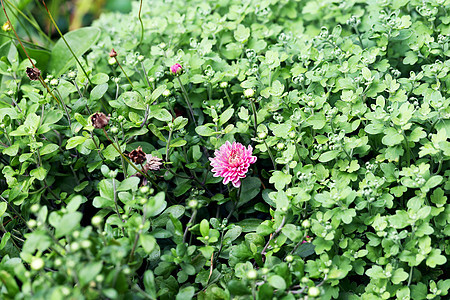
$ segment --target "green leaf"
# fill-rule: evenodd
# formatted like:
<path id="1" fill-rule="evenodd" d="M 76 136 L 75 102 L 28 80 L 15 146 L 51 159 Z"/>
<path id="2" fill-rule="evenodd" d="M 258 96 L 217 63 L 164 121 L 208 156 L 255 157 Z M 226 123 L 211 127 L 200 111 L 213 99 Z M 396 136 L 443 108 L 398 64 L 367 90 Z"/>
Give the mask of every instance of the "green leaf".
<path id="1" fill-rule="evenodd" d="M 108 82 L 109 81 L 109 77 L 108 74 L 102 73 L 98 73 L 91 77 L 91 79 L 92 83 L 96 85 L 100 85 Z"/>
<path id="2" fill-rule="evenodd" d="M 83 215 L 79 212 L 69 212 L 62 217 L 59 222 L 55 229 L 55 237 L 58 238 L 67 235 L 72 232 L 79 226 L 80 226 L 80 222 Z"/>
<path id="3" fill-rule="evenodd" d="M 75 55 L 79 58 L 95 44 L 100 36 L 101 32 L 100 28 L 90 27 L 85 27 L 66 33 L 64 36 Z M 62 39 L 59 39 L 52 50 L 48 67 L 48 72 L 56 78 L 60 77 L 64 73 L 71 67 L 75 65 L 76 62 L 73 56 Z"/>
<path id="4" fill-rule="evenodd" d="M 208 126 L 206 125 L 202 125 L 195 128 L 196 133 L 202 136 L 210 136 L 214 135 L 215 131 Z"/>
<path id="5" fill-rule="evenodd" d="M 228 290 L 234 295 L 241 296 L 250 294 L 250 288 L 242 282 L 243 281 L 233 279 L 228 282 Z"/>
<path id="6" fill-rule="evenodd" d="M 241 183 L 241 189 L 239 201 L 237 207 L 239 207 L 243 205 L 257 196 L 260 191 L 261 183 L 260 179 L 255 177 L 248 177 L 244 179 L 243 179 Z"/>
<path id="7" fill-rule="evenodd" d="M 159 108 L 155 110 L 151 109 L 149 115 L 149 117 L 151 117 L 161 121 L 170 122 L 171 122 L 173 118 L 169 111 L 167 109 L 161 108 Z"/>
<path id="8" fill-rule="evenodd" d="M 409 277 L 408 273 L 403 270 L 403 268 L 400 268 L 395 270 L 391 278 L 391 281 L 395 284 L 399 284 L 405 280 Z"/>
<path id="9" fill-rule="evenodd" d="M 103 83 L 103 84 L 98 85 L 93 88 L 90 94 L 90 100 L 94 100 L 93 101 L 100 99 L 100 97 L 101 99 L 108 89 L 108 85 L 107 83 Z"/>
<path id="10" fill-rule="evenodd" d="M 388 128 L 384 130 L 385 135 L 382 139 L 382 143 L 385 145 L 389 146 L 393 146 L 399 144 L 403 141 L 403 135 L 400 133 L 395 129 L 391 127 Z"/>
<path id="11" fill-rule="evenodd" d="M 19 150 L 19 144 L 14 144 L 10 146 L 4 149 L 3 149 L 2 153 L 12 157 L 17 155 L 17 154 Z"/>
<path id="12" fill-rule="evenodd" d="M 179 130 L 185 127 L 188 123 L 188 119 L 180 116 L 173 121 L 174 130 Z"/>
<path id="13" fill-rule="evenodd" d="M 180 290 L 176 296 L 176 300 L 191 300 L 194 296 L 195 292 L 195 288 L 191 286 L 187 287 L 184 288 Z"/>
<path id="14" fill-rule="evenodd" d="M 176 138 L 178 139 L 174 139 L 170 144 L 171 149 L 172 148 L 181 147 L 185 145 L 186 145 L 187 141 L 184 140 L 180 138 Z"/>
<path id="15" fill-rule="evenodd" d="M 403 64 L 406 64 L 413 65 L 418 61 L 418 57 L 416 53 L 412 51 L 408 51 L 406 54 L 405 58 L 403 60 Z"/>
<path id="16" fill-rule="evenodd" d="M 79 277 L 81 285 L 83 286 L 91 282 L 101 271 L 103 267 L 103 262 L 99 261 L 95 262 L 91 262 L 86 264 L 79 272 Z"/>
<path id="17" fill-rule="evenodd" d="M 445 256 L 441 255 L 441 250 L 439 249 L 432 249 L 426 261 L 426 265 L 432 268 L 435 268 L 437 264 L 438 265 L 442 265 L 446 263 L 447 262 L 447 258 Z"/>
<path id="18" fill-rule="evenodd" d="M 156 248 L 157 244 L 156 240 L 152 235 L 146 234 L 141 234 L 139 238 L 141 244 L 147 254 L 149 254 Z"/>
<path id="19" fill-rule="evenodd" d="M 41 156 L 52 153 L 58 150 L 59 148 L 59 146 L 55 144 L 48 144 L 41 148 L 40 153 Z"/>
<path id="20" fill-rule="evenodd" d="M 153 217 L 160 214 L 167 207 L 167 203 L 165 200 L 165 193 L 163 192 L 159 192 L 159 193 L 149 199 L 146 205 L 147 212 L 147 216 L 149 217 Z"/>
<path id="21" fill-rule="evenodd" d="M 275 171 L 269 180 L 270 183 L 274 183 L 275 187 L 277 190 L 281 190 L 285 188 L 284 187 L 290 183 L 292 178 L 292 175 L 288 174 L 283 173 L 285 172 L 279 171 Z"/>
<path id="22" fill-rule="evenodd" d="M 0 244 L 0 250 L 4 249 L 4 248 L 9 240 L 11 235 L 10 232 L 5 232 L 7 233 L 3 234 Z"/>
<path id="23" fill-rule="evenodd" d="M 87 199 L 83 196 L 79 195 L 75 195 L 70 201 L 67 206 L 66 208 L 68 212 L 73 212 L 77 211 L 81 204 L 87 201 Z"/>
<path id="24" fill-rule="evenodd" d="M 163 92 L 167 89 L 166 84 L 165 86 L 164 84 L 160 86 L 153 91 L 151 95 L 151 101 L 154 101 L 158 99 Z"/>
<path id="25" fill-rule="evenodd" d="M 117 188 L 117 192 L 122 191 L 129 191 L 127 190 L 135 191 L 138 189 L 138 185 L 140 181 L 141 180 L 137 177 L 129 177 L 121 182 Z"/>
<path id="26" fill-rule="evenodd" d="M 20 291 L 15 279 L 11 274 L 4 270 L 1 270 L 0 273 L 0 280 L 7 291 L 7 295 L 8 295 L 13 299 L 16 294 Z"/>
<path id="27" fill-rule="evenodd" d="M 46 176 L 48 171 L 43 167 L 41 165 L 41 167 L 34 169 L 30 171 L 30 175 L 40 181 L 44 180 Z"/>
<path id="28" fill-rule="evenodd" d="M 307 119 L 307 123 L 313 127 L 313 129 L 319 130 L 323 128 L 324 127 L 326 123 L 326 119 L 324 114 L 322 113 L 318 113 L 313 115 Z"/>
<path id="29" fill-rule="evenodd" d="M 366 275 L 374 279 L 383 279 L 388 278 L 384 272 L 383 268 L 377 265 L 375 265 L 366 271 Z"/>
<path id="30" fill-rule="evenodd" d="M 204 219 L 203 219 L 200 224 L 200 232 L 203 237 L 209 236 L 209 233 L 210 229 L 208 220 Z"/>
<path id="31" fill-rule="evenodd" d="M 237 27 L 237 28 L 234 33 L 234 36 L 237 41 L 243 43 L 247 41 L 250 36 L 250 29 L 241 24 L 240 23 Z"/>
<path id="32" fill-rule="evenodd" d="M 233 115 L 235 110 L 233 108 L 229 108 L 223 112 L 220 116 L 219 120 L 218 125 L 221 126 L 227 122 Z"/>
<path id="33" fill-rule="evenodd" d="M 268 278 L 268 282 L 271 286 L 275 288 L 275 289 L 284 290 L 286 289 L 286 283 L 284 279 L 281 276 L 277 275 L 273 275 Z"/>
<path id="34" fill-rule="evenodd" d="M 7 203 L 3 202 L 1 202 L 0 205 L 0 217 L 2 217 L 6 211 L 7 209 Z"/>
<path id="35" fill-rule="evenodd" d="M 67 150 L 72 149 L 83 143 L 87 140 L 87 137 L 81 136 L 76 136 L 71 138 L 67 141 L 66 148 Z"/>
<path id="36" fill-rule="evenodd" d="M 325 152 L 320 155 L 319 160 L 321 162 L 327 162 L 332 160 L 336 158 L 340 153 L 340 151 L 336 150 L 333 150 Z"/>
<path id="37" fill-rule="evenodd" d="M 122 100 L 128 107 L 139 110 L 146 110 L 146 105 L 144 104 L 142 96 L 138 93 L 133 91 L 131 92 L 126 92 L 122 94 L 121 95 L 118 100 Z"/>

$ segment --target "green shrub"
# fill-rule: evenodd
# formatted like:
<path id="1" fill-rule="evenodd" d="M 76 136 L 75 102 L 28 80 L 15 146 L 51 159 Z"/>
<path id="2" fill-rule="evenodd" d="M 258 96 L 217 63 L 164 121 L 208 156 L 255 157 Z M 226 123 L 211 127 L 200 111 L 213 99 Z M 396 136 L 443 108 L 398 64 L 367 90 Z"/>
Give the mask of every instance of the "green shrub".
<path id="1" fill-rule="evenodd" d="M 449 167 L 450 151 L 449 65 L 450 1 L 387 0 L 383 1 L 216 1 L 144 1 L 140 26 L 138 1 L 129 15 L 105 13 L 91 26 L 65 35 L 84 67 L 84 73 L 61 40 L 50 51 L 28 51 L 45 76 L 50 93 L 37 81 L 28 81 L 24 71 L 31 65 L 18 45 L 10 41 L 0 47 L 2 84 L 0 107 L 1 133 L 0 222 L 3 235 L 0 245 L 0 293 L 4 299 L 107 299 L 289 299 L 317 297 L 321 299 L 443 299 L 448 297 L 450 240 Z M 227 140 L 253 147 L 257 162 L 251 165 L 239 188 L 222 184 L 222 178 L 213 176 L 209 159 Z M 157 171 L 145 168 L 144 154 L 151 154 Z M 183 71 L 172 75 L 169 68 L 179 62 Z"/>

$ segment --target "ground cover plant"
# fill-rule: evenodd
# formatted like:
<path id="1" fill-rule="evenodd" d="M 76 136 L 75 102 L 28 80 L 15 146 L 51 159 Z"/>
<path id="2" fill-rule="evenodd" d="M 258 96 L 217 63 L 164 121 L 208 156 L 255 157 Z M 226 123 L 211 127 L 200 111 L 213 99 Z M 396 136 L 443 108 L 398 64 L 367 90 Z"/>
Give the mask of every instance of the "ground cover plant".
<path id="1" fill-rule="evenodd" d="M 21 28 L 19 23 L 2 26 L 9 38 L 0 48 L 1 93 L 0 98 L 0 230 L 0 291 L 2 299 L 293 299 L 445 299 L 449 294 L 450 216 L 449 191 L 450 125 L 449 74 L 450 0 L 326 1 L 274 1 L 196 0 L 190 1 L 136 1 L 130 14 L 104 13 L 91 26 L 69 32 L 48 50 L 20 42 L 11 27 Z"/>

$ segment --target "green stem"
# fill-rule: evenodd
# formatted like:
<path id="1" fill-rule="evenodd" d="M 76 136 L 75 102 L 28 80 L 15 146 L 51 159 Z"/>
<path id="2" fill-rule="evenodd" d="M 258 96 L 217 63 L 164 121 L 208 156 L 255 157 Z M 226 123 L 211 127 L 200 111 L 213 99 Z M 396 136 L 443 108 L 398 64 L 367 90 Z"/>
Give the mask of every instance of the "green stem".
<path id="1" fill-rule="evenodd" d="M 230 106 L 232 106 L 232 102 L 228 92 L 227 89 L 224 89 L 225 94 Z"/>
<path id="2" fill-rule="evenodd" d="M 356 34 L 357 32 L 358 39 L 360 43 L 362 49 L 364 49 L 364 48 L 361 37 L 360 33 L 357 27 L 355 25 L 354 27 Z"/>
<path id="3" fill-rule="evenodd" d="M 193 121 L 196 128 L 197 126 L 197 124 L 194 115 L 193 109 L 190 103 L 189 98 L 187 92 L 184 87 L 182 83 L 180 78 L 177 75 L 176 77 L 182 90 L 182 93 L 187 104 Z"/>
<path id="4" fill-rule="evenodd" d="M 123 172 L 125 178 L 128 178 L 127 170 L 125 164 L 123 157 L 121 155 L 121 161 Z M 119 145 L 117 135 L 115 138 L 115 142 Z"/>
<path id="5" fill-rule="evenodd" d="M 409 287 L 411 285 L 413 272 L 414 268 L 415 267 L 411 266 L 410 269 L 409 277 L 407 286 Z"/>
<path id="6" fill-rule="evenodd" d="M 75 54 L 70 46 L 62 33 L 54 20 L 52 16 L 52 15 L 48 9 L 44 0 L 42 0 L 42 2 L 46 10 L 51 21 L 57 30 L 60 36 L 63 40 L 66 45 L 73 56 L 82 70 L 84 74 L 88 80 L 91 86 L 92 85 L 93 85 L 88 75 L 83 66 L 76 55 Z"/>
<path id="7" fill-rule="evenodd" d="M 70 115 L 67 109 L 67 107 L 61 96 L 61 95 L 57 89 L 55 87 L 54 91 L 55 89 L 55 94 L 58 94 L 60 99 L 60 101 L 65 112 L 66 113 L 69 125 L 70 128 L 72 124 L 71 121 Z"/>
<path id="8" fill-rule="evenodd" d="M 254 103 L 253 99 L 250 99 L 250 101 L 252 109 L 254 120 L 255 138 L 257 135 L 257 118 L 256 107 Z"/>
<path id="9" fill-rule="evenodd" d="M 276 165 L 275 160 L 266 141 L 264 139 L 264 143 L 265 145 L 271 160 L 274 168 L 275 171 L 276 169 Z"/>
<path id="10" fill-rule="evenodd" d="M 169 151 L 171 139 L 173 131 L 172 127 L 169 132 L 169 134 L 166 146 L 166 156 L 165 161 L 168 162 L 169 160 Z"/>
<path id="11" fill-rule="evenodd" d="M 152 88 L 152 87 L 148 78 L 148 76 L 143 62 L 141 62 L 141 66 L 144 74 L 144 76 L 149 87 Z"/>
<path id="12" fill-rule="evenodd" d="M 115 208 L 116 213 L 119 219 L 120 219 L 123 225 L 124 221 L 124 220 L 120 214 L 119 209 L 117 202 L 117 190 L 116 185 L 115 178 L 112 178 L 113 192 L 113 197 Z M 123 235 L 125 233 L 124 230 L 123 226 L 121 226 Z"/>
<path id="13" fill-rule="evenodd" d="M 142 229 L 140 229 L 137 233 L 135 237 L 135 238 L 132 249 L 130 253 L 130 254 L 129 258 L 128 263 L 130 263 L 133 257 L 137 244 L 138 241 L 141 233 L 142 233 Z M 144 205 L 142 220 L 142 224 L 145 224 L 146 220 L 146 208 Z"/>
<path id="14" fill-rule="evenodd" d="M 140 41 L 138 45 L 139 47 L 142 44 L 144 35 L 144 27 L 143 22 L 141 17 L 141 13 L 143 1 L 141 0 L 140 0 L 140 4 L 138 16 L 140 22 L 141 28 L 141 34 Z"/>
<path id="15" fill-rule="evenodd" d="M 126 77 L 132 88 L 134 87 L 130 79 L 125 71 L 122 67 L 117 58 L 118 57 L 114 57 L 115 60 Z"/>

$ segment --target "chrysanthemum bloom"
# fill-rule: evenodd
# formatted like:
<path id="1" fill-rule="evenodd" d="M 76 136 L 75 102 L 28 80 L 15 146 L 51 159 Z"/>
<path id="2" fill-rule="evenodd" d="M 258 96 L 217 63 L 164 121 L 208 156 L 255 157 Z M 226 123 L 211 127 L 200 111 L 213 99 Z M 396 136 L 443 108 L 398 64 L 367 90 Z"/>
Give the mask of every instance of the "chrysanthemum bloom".
<path id="1" fill-rule="evenodd" d="M 234 187 L 239 187 L 241 183 L 239 179 L 245 178 L 250 164 L 255 163 L 257 159 L 255 156 L 252 156 L 252 147 L 248 145 L 248 148 L 239 143 L 233 142 L 233 144 L 227 141 L 220 149 L 215 151 L 215 158 L 209 158 L 211 162 L 211 166 L 213 167 L 212 172 L 214 172 L 214 177 L 223 177 L 223 184 L 226 184 L 231 181 Z"/>
<path id="2" fill-rule="evenodd" d="M 178 63 L 175 64 L 170 67 L 170 71 L 173 75 L 177 75 L 181 74 L 182 70 L 182 66 Z"/>
<path id="3" fill-rule="evenodd" d="M 131 161 L 136 164 L 141 164 L 145 162 L 146 160 L 146 154 L 142 149 L 140 145 L 138 148 L 130 152 L 128 155 Z"/>
<path id="4" fill-rule="evenodd" d="M 146 163 L 143 167 L 146 172 L 150 170 L 156 171 L 159 170 L 162 164 L 162 159 L 155 157 L 150 154 L 147 154 L 146 157 Z"/>
<path id="5" fill-rule="evenodd" d="M 101 112 L 95 112 L 91 117 L 91 122 L 94 127 L 94 128 L 101 129 L 105 127 L 108 123 L 110 118 L 103 113 Z"/>

